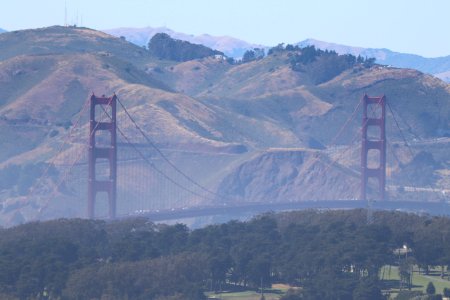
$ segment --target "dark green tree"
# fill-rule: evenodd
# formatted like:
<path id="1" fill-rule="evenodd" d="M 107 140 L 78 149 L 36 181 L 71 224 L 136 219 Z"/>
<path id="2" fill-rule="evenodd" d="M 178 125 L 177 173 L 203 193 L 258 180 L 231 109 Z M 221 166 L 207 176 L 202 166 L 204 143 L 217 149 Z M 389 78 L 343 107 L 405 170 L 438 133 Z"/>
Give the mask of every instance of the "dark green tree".
<path id="1" fill-rule="evenodd" d="M 398 270 L 401 282 L 405 284 L 409 288 L 407 289 L 411 289 L 412 285 L 412 269 L 414 264 L 414 260 L 410 257 L 407 259 L 401 259 Z"/>
<path id="2" fill-rule="evenodd" d="M 434 295 L 436 291 L 434 284 L 431 282 L 429 282 L 426 288 L 426 293 L 429 295 Z"/>
<path id="3" fill-rule="evenodd" d="M 449 298 L 450 296 L 450 288 L 444 288 L 443 293 L 444 297 L 445 297 Z"/>
<path id="4" fill-rule="evenodd" d="M 164 59 L 176 61 L 185 61 L 202 58 L 215 55 L 223 55 L 221 51 L 214 50 L 202 45 L 189 43 L 189 42 L 171 38 L 168 34 L 164 33 L 158 33 L 150 39 L 148 45 L 148 49 L 151 54 L 161 59 Z"/>
<path id="5" fill-rule="evenodd" d="M 380 284 L 379 283 L 377 279 L 371 278 L 366 278 L 362 280 L 361 280 L 359 284 L 358 284 L 353 292 L 353 299 L 358 300 L 358 299 L 377 300 L 384 300 L 385 298 L 381 292 Z"/>
<path id="6" fill-rule="evenodd" d="M 316 50 L 315 46 L 308 46 L 306 47 L 301 49 L 301 55 L 299 58 L 299 62 L 306 64 L 310 63 L 316 60 L 316 57 L 320 55 L 321 53 L 321 51 L 320 50 Z"/>
<path id="7" fill-rule="evenodd" d="M 297 289 L 292 289 L 292 288 L 288 290 L 285 295 L 280 298 L 280 300 L 300 300 L 304 299 L 302 297 L 301 290 Z"/>
<path id="8" fill-rule="evenodd" d="M 292 45 L 291 44 L 287 44 L 285 48 L 286 51 L 294 51 L 295 49 L 296 48 Z"/>
<path id="9" fill-rule="evenodd" d="M 366 68 L 368 68 L 372 67 L 375 63 L 376 59 L 374 58 L 366 58 L 363 64 Z"/>
<path id="10" fill-rule="evenodd" d="M 256 58 L 255 52 L 252 50 L 247 50 L 244 54 L 242 58 L 242 62 L 249 62 L 255 60 Z"/>
<path id="11" fill-rule="evenodd" d="M 268 54 L 268 55 L 272 55 L 274 54 L 283 52 L 285 49 L 284 43 L 281 43 L 276 46 L 269 49 Z"/>

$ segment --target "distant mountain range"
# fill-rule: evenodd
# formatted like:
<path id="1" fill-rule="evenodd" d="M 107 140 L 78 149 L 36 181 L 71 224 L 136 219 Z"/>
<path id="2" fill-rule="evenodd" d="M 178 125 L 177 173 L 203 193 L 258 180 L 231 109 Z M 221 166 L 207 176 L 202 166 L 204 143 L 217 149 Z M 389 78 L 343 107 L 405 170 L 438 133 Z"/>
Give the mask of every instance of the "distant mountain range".
<path id="1" fill-rule="evenodd" d="M 0 33 L 6 32 L 7 31 L 1 28 L 0 29 Z"/>
<path id="2" fill-rule="evenodd" d="M 312 45 L 317 48 L 325 50 L 333 50 L 340 54 L 352 54 L 356 56 L 360 55 L 364 57 L 372 57 L 376 58 L 377 63 L 402 68 L 409 68 L 418 70 L 425 73 L 431 74 L 445 81 L 450 82 L 450 56 L 432 58 L 428 58 L 413 54 L 400 53 L 385 49 L 355 47 L 321 41 L 313 39 L 307 39 L 296 44 L 302 47 Z M 198 35 L 191 35 L 177 32 L 165 27 L 159 27 L 155 28 L 149 27 L 144 28 L 121 28 L 106 30 L 103 31 L 117 37 L 122 36 L 129 41 L 140 46 L 147 46 L 149 39 L 157 33 L 167 33 L 172 37 L 178 39 L 188 41 L 192 43 L 201 44 L 213 49 L 218 50 L 231 57 L 242 57 L 246 50 L 251 49 L 256 47 L 268 49 L 269 46 L 258 45 L 254 44 L 228 36 L 214 36 L 206 34 Z"/>
<path id="3" fill-rule="evenodd" d="M 364 57 L 375 57 L 377 63 L 402 68 L 409 68 L 418 70 L 435 76 L 445 81 L 450 82 L 450 56 L 432 58 L 428 58 L 413 54 L 408 54 L 396 52 L 386 49 L 354 47 L 332 43 L 325 42 L 313 39 L 307 39 L 297 44 L 302 47 L 313 45 L 317 48 L 325 50 L 333 50 L 340 54 L 352 54 L 356 56 L 360 55 Z"/>
<path id="4" fill-rule="evenodd" d="M 129 41 L 139 46 L 147 46 L 150 39 L 157 33 L 165 33 L 176 39 L 187 41 L 192 43 L 204 45 L 212 49 L 221 51 L 226 55 L 230 57 L 242 57 L 246 50 L 259 47 L 265 47 L 261 45 L 252 44 L 239 39 L 227 36 L 213 36 L 208 34 L 196 35 L 191 35 L 174 31 L 165 27 L 159 27 L 155 28 L 149 27 L 143 28 L 122 28 L 103 30 L 104 32 L 118 37 L 123 36 Z"/>

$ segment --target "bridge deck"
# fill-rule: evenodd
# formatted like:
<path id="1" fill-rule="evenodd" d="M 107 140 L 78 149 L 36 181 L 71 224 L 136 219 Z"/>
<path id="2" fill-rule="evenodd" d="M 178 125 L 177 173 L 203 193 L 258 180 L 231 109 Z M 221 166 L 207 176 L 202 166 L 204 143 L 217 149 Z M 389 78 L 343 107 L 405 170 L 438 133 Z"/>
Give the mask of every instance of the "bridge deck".
<path id="1" fill-rule="evenodd" d="M 321 200 L 319 201 L 285 202 L 286 203 L 244 203 L 240 205 L 227 205 L 165 210 L 155 211 L 139 211 L 134 214 L 124 215 L 121 217 L 141 216 L 146 217 L 153 221 L 164 221 L 199 217 L 221 215 L 238 215 L 244 213 L 259 214 L 272 211 L 276 212 L 296 210 L 313 209 L 348 209 L 367 208 L 367 202 L 360 200 Z M 372 209 L 377 210 L 397 210 L 421 213 L 428 213 L 434 215 L 450 215 L 450 204 L 447 202 L 441 202 L 395 201 L 374 201 L 372 204 Z"/>

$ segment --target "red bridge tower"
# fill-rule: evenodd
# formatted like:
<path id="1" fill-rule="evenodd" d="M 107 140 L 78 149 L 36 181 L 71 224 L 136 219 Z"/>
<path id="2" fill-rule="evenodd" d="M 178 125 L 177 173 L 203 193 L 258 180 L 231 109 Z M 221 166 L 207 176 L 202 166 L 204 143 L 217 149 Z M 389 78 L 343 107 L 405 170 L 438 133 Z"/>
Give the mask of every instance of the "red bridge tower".
<path id="1" fill-rule="evenodd" d="M 384 95 L 380 97 L 370 97 L 364 94 L 363 101 L 364 108 L 363 113 L 361 159 L 361 200 L 367 200 L 367 187 L 369 178 L 376 178 L 378 182 L 378 200 L 385 200 L 386 159 L 386 146 L 385 123 L 385 110 L 386 98 Z M 376 150 L 379 163 L 377 167 L 371 169 L 368 165 L 369 150 Z M 374 129 L 379 131 L 379 135 L 374 137 L 372 136 L 368 137 L 368 129 L 371 133 Z M 368 115 L 368 107 L 372 108 Z"/>
<path id="2" fill-rule="evenodd" d="M 116 135 L 116 95 L 106 98 L 105 96 L 97 97 L 93 94 L 90 99 L 90 125 L 89 148 L 89 172 L 88 195 L 88 218 L 95 218 L 95 204 L 98 191 L 99 192 L 106 192 L 108 196 L 109 214 L 109 218 L 113 219 L 116 215 L 116 188 L 117 158 Z M 109 162 L 109 176 L 108 180 L 97 180 L 96 175 L 96 165 L 97 159 L 107 159 Z M 109 147 L 96 147 L 96 134 L 100 131 L 109 131 L 110 135 L 110 143 Z M 102 122 L 95 119 L 97 105 L 102 105 L 105 113 L 108 111 L 103 107 L 108 105 L 111 109 L 111 114 L 108 116 L 109 122 Z"/>

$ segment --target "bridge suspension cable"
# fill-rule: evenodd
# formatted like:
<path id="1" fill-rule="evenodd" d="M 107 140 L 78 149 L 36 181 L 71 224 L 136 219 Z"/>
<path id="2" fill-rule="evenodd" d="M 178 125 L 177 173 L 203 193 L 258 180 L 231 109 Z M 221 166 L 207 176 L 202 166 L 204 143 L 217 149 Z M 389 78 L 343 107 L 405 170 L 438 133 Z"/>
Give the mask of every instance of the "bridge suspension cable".
<path id="1" fill-rule="evenodd" d="M 387 103 L 386 103 L 393 118 L 395 124 L 398 129 L 402 139 L 407 147 L 410 153 L 411 157 L 415 157 L 414 156 L 413 152 L 404 135 L 402 129 L 401 129 L 394 113 L 388 101 Z"/>
<path id="2" fill-rule="evenodd" d="M 30 188 L 28 193 L 26 197 L 27 198 L 31 197 L 38 186 L 42 181 L 48 174 L 51 167 L 55 166 L 55 162 L 57 158 L 64 150 L 66 145 L 70 143 L 70 140 L 74 131 L 79 127 L 81 119 L 86 110 L 90 101 L 86 100 L 82 108 L 79 112 L 75 122 L 64 139 L 62 145 L 61 143 L 59 147 L 55 154 L 45 168 L 41 175 L 34 183 Z M 48 204 L 47 202 L 45 206 Z"/>
<path id="3" fill-rule="evenodd" d="M 85 151 L 84 149 L 77 153 L 74 161 L 68 165 L 70 166 L 65 170 L 63 175 L 56 184 L 50 196 L 54 196 L 64 183 L 68 182 L 69 176 L 73 169 L 81 159 Z M 76 123 L 72 127 L 70 132 L 66 139 L 67 142 L 61 145 L 60 150 L 54 157 L 51 165 L 54 165 L 54 162 L 58 156 L 62 153 L 63 147 L 71 141 L 69 141 L 71 134 L 75 129 L 79 127 L 82 115 L 87 109 L 89 105 L 89 100 L 87 100 L 80 113 Z M 90 131 L 89 138 L 93 135 L 95 131 L 101 123 L 105 120 L 105 116 L 103 114 L 99 123 L 98 121 L 94 129 L 95 130 Z M 48 206 L 50 201 L 46 201 L 40 209 L 41 214 Z M 83 145 L 86 147 L 89 145 L 85 144 Z"/>
<path id="4" fill-rule="evenodd" d="M 167 180 L 179 188 L 191 194 L 199 197 L 204 199 L 213 200 L 213 198 L 207 197 L 188 188 L 179 183 L 173 179 L 171 177 L 161 170 L 154 164 L 137 148 L 135 144 L 133 144 L 123 131 L 118 125 L 116 125 L 117 130 L 122 137 L 124 138 L 128 145 L 130 145 L 137 154 L 153 169 Z M 108 113 L 108 112 L 105 111 L 103 107 L 102 108 L 107 116 L 110 117 Z"/>
<path id="5" fill-rule="evenodd" d="M 172 162 L 169 159 L 156 145 L 148 136 L 137 123 L 134 118 L 133 118 L 119 98 L 117 98 L 118 102 L 123 109 L 125 113 L 136 128 L 141 134 L 150 146 L 153 147 L 166 163 L 168 163 L 174 170 L 191 183 L 204 191 L 219 198 L 227 199 L 227 197 L 210 190 L 199 183 L 180 169 Z"/>
<path id="6" fill-rule="evenodd" d="M 354 145 L 354 144 L 359 137 L 362 131 L 362 128 L 367 124 L 368 120 L 365 120 L 361 129 L 356 132 L 353 136 L 351 140 L 349 145 L 338 155 L 338 157 L 331 161 L 333 162 L 329 163 L 328 163 L 326 168 L 324 171 L 325 173 L 336 163 L 343 158 L 346 153 L 350 150 L 351 150 Z"/>
<path id="7" fill-rule="evenodd" d="M 347 119 L 327 146 L 328 147 L 335 145 L 339 137 L 341 136 L 345 129 L 355 117 L 362 103 L 363 99 L 361 98 L 352 113 Z M 342 158 L 344 154 L 352 148 L 357 135 L 355 134 L 349 145 L 347 147 L 337 158 L 327 165 L 328 165 L 325 170 L 326 173 L 336 162 Z M 304 167 L 305 172 L 313 165 L 318 161 L 322 159 L 321 158 L 318 154 L 314 159 L 310 160 L 308 164 Z"/>
<path id="8" fill-rule="evenodd" d="M 174 179 L 175 172 L 166 173 L 167 167 L 162 169 L 149 159 L 137 145 L 130 140 L 121 127 L 117 126 L 117 130 L 126 143 L 137 153 L 140 158 L 146 162 L 153 170 L 164 178 L 168 182 L 182 190 L 200 198 L 211 200 L 222 199 L 229 199 L 233 198 L 220 194 L 209 189 L 187 174 L 174 164 L 139 125 L 124 105 L 119 98 L 116 99 L 122 108 L 126 116 L 133 124 L 145 140 L 158 154 L 179 176 Z M 72 135 L 80 126 L 81 117 L 89 106 L 89 101 L 86 101 L 80 111 L 74 124 L 71 128 L 56 152 L 47 165 L 42 174 L 34 183 L 29 190 L 27 197 L 31 197 L 32 195 L 48 174 L 52 166 L 55 166 L 57 160 L 71 141 Z M 55 186 L 51 195 L 52 197 L 68 179 L 72 171 L 82 158 L 83 152 L 69 152 L 74 154 L 68 167 L 57 181 L 55 179 Z M 338 162 L 355 146 L 354 143 L 358 137 L 362 129 L 357 131 L 351 137 L 350 144 L 338 153 L 337 152 L 334 159 L 327 159 L 325 163 L 324 174 Z M 359 110 L 363 100 L 360 99 L 353 111 L 348 117 L 328 144 L 327 147 L 333 146 L 341 137 L 350 123 L 353 121 Z M 395 126 L 399 131 L 401 137 L 412 159 L 414 158 L 414 153 L 405 136 L 390 104 L 386 102 L 389 110 L 393 117 Z M 317 152 L 317 155 L 308 161 L 303 168 L 306 173 L 309 168 L 322 158 L 322 154 Z M 101 118 L 102 121 L 106 118 L 113 119 L 102 105 L 101 107 L 104 113 Z M 41 212 L 49 206 L 50 198 L 42 204 Z M 401 164 L 391 144 L 387 143 L 388 147 L 391 147 L 395 159 Z M 193 185 L 187 184 L 185 180 L 180 180 L 181 176 Z M 89 138 L 94 134 L 95 130 L 89 133 Z M 198 192 L 199 189 L 207 193 Z M 431 188 L 431 184 L 426 184 Z M 100 125 L 99 121 L 96 126 Z M 348 169 L 355 171 L 353 168 Z M 439 193 L 440 198 L 443 196 Z"/>
<path id="9" fill-rule="evenodd" d="M 344 131 L 344 130 L 350 123 L 355 117 L 357 112 L 358 112 L 360 106 L 361 106 L 363 99 L 361 98 L 351 115 L 348 117 L 346 121 L 340 129 L 336 135 L 330 142 L 327 146 L 331 146 L 335 144 L 337 140 L 341 135 Z"/>
<path id="10" fill-rule="evenodd" d="M 397 128 L 404 143 L 408 150 L 411 157 L 411 161 L 415 157 L 414 153 L 411 147 L 406 139 L 404 134 L 403 131 L 399 125 L 399 123 L 389 102 L 386 103 L 391 114 L 394 120 L 394 122 Z M 431 191 L 435 190 L 431 184 L 429 183 L 425 183 L 426 187 Z M 438 197 L 440 201 L 445 200 L 442 194 L 438 192 Z M 413 189 L 417 191 L 417 187 L 412 184 Z M 411 180 L 410 177 L 409 180 Z"/>
<path id="11" fill-rule="evenodd" d="M 388 153 L 391 153 L 395 160 L 399 165 L 399 167 L 402 163 L 400 159 L 398 157 L 396 152 L 395 154 L 395 150 L 391 143 L 388 140 L 386 144 L 391 151 Z M 410 175 L 407 171 L 406 174 L 406 179 L 410 185 L 410 186 L 414 187 L 414 183 L 413 183 Z"/>

